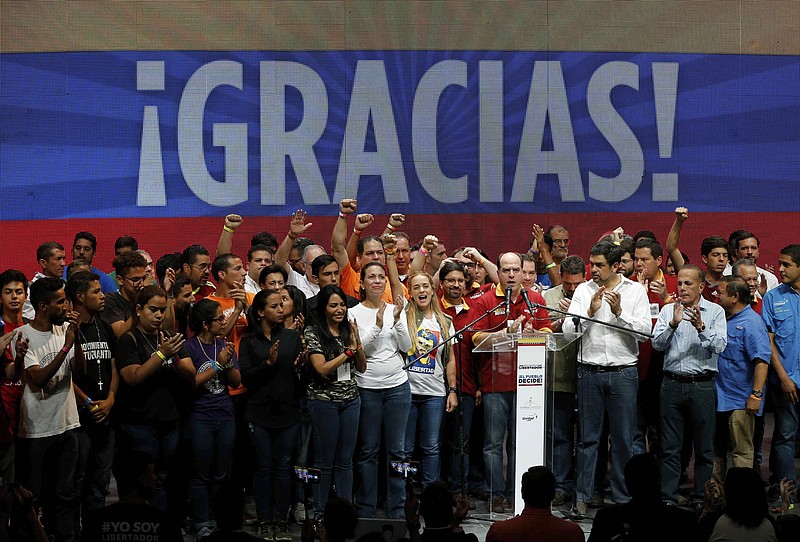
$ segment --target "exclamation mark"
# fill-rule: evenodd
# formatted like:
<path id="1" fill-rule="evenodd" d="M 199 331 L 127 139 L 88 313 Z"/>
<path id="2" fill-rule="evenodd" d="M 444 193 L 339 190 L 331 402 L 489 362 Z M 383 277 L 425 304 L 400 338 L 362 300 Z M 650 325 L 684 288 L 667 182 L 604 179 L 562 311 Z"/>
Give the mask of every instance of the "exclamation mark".
<path id="1" fill-rule="evenodd" d="M 145 106 L 144 110 L 140 156 L 137 206 L 166 206 L 165 184 L 159 123 L 158 106 Z M 163 91 L 165 87 L 164 66 L 164 61 L 137 61 L 137 91 Z"/>
<path id="2" fill-rule="evenodd" d="M 660 158 L 672 158 L 673 142 L 677 96 L 678 68 L 678 63 L 670 62 L 653 62 L 652 67 L 652 73 L 654 89 L 657 131 Z M 652 201 L 678 201 L 678 173 L 652 173 Z"/>

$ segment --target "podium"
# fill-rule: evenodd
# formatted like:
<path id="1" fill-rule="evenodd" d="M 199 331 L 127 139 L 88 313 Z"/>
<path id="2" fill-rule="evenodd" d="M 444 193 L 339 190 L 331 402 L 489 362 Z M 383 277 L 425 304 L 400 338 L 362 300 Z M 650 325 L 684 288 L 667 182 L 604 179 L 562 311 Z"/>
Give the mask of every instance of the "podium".
<path id="1" fill-rule="evenodd" d="M 484 389 L 493 390 L 494 379 L 502 380 L 506 386 L 510 378 L 515 376 L 516 386 L 516 415 L 514 478 L 514 514 L 520 514 L 524 506 L 521 493 L 521 476 L 531 466 L 551 464 L 552 454 L 553 404 L 553 375 L 565 373 L 558 364 L 566 363 L 565 357 L 557 354 L 580 338 L 581 333 L 553 333 L 534 332 L 530 333 L 493 333 L 474 348 L 473 352 L 487 355 L 491 359 L 493 383 L 484 383 Z M 490 493 L 503 495 L 504 487 L 490 487 Z M 484 412 L 487 417 L 492 414 Z"/>

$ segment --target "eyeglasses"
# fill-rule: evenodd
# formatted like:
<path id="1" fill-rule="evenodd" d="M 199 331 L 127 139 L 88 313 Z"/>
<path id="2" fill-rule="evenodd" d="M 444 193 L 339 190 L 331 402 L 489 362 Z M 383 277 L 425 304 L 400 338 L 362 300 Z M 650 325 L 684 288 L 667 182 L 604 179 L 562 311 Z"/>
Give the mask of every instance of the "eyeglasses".
<path id="1" fill-rule="evenodd" d="M 192 264 L 189 266 L 195 268 L 203 272 L 204 272 L 208 271 L 210 267 L 209 264 Z"/>
<path id="2" fill-rule="evenodd" d="M 296 265 L 303 260 L 301 259 L 303 258 L 299 258 L 297 259 L 290 259 L 288 260 L 291 266 L 295 266 Z"/>
<path id="3" fill-rule="evenodd" d="M 140 277 L 135 277 L 123 276 L 123 279 L 128 280 L 131 284 L 135 286 L 140 284 L 145 280 L 146 276 L 147 275 Z"/>
<path id="4" fill-rule="evenodd" d="M 466 280 L 459 278 L 454 279 L 446 278 L 442 281 L 448 284 L 455 285 L 460 284 L 464 284 Z"/>
<path id="5" fill-rule="evenodd" d="M 222 324 L 225 322 L 226 318 L 224 315 L 220 316 L 220 317 L 210 320 L 210 322 L 216 322 L 220 324 Z"/>
<path id="6" fill-rule="evenodd" d="M 570 240 L 568 239 L 554 239 L 552 242 L 554 246 L 561 246 L 566 247 L 570 245 Z"/>

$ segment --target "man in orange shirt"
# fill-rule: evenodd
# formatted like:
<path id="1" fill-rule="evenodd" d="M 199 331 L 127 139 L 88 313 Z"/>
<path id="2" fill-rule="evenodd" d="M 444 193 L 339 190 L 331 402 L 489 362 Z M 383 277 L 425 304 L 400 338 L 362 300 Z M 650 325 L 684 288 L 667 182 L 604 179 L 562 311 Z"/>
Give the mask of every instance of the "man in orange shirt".
<path id="1" fill-rule="evenodd" d="M 351 264 L 345 242 L 348 224 L 348 217 L 356 211 L 356 200 L 350 199 L 343 199 L 340 203 L 339 217 L 334 227 L 331 240 L 331 250 L 340 267 L 339 285 L 346 294 L 360 299 L 360 273 L 354 270 Z M 386 259 L 383 242 L 380 237 L 370 236 L 361 238 L 362 233 L 373 221 L 372 215 L 366 214 L 361 214 L 356 217 L 355 227 L 349 244 L 356 243 L 357 254 L 354 259 L 359 268 L 370 261 L 377 261 L 386 266 Z M 393 304 L 393 299 L 390 284 L 388 283 L 381 298 L 388 304 Z M 403 295 L 408 298 L 407 290 L 403 286 Z"/>
<path id="2" fill-rule="evenodd" d="M 212 264 L 211 271 L 213 277 L 217 283 L 217 290 L 206 298 L 220 303 L 226 322 L 223 333 L 233 344 L 238 354 L 239 342 L 247 327 L 246 311 L 255 296 L 244 289 L 244 280 L 247 272 L 240 257 L 229 253 L 217 256 Z"/>

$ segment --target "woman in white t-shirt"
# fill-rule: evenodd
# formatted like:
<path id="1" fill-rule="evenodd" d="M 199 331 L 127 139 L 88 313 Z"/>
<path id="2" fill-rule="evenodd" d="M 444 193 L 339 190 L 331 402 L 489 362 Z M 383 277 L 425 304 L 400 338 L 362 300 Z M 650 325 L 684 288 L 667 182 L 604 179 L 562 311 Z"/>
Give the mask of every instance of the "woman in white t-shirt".
<path id="1" fill-rule="evenodd" d="M 423 272 L 409 274 L 408 287 L 411 298 L 405 309 L 409 334 L 413 343 L 409 361 L 415 362 L 408 369 L 412 398 L 406 429 L 405 453 L 410 458 L 417 444 L 421 452 L 422 483 L 425 488 L 439 479 L 441 428 L 445 411 L 452 412 L 457 406 L 456 368 L 452 345 L 448 340 L 455 333 L 451 318 L 442 311 L 436 297 L 431 276 Z"/>
<path id="2" fill-rule="evenodd" d="M 360 294 L 362 302 L 350 310 L 358 325 L 359 333 L 367 360 L 367 370 L 363 373 L 355 373 L 361 404 L 359 424 L 360 448 L 358 452 L 360 483 L 356 500 L 359 517 L 375 517 L 377 506 L 378 480 L 378 453 L 382 426 L 385 434 L 385 445 L 389 461 L 406 461 L 404 437 L 411 397 L 407 373 L 403 370 L 404 354 L 412 345 L 402 314 L 403 298 L 399 298 L 396 305 L 386 304 L 381 298 L 387 282 L 385 269 L 381 263 L 374 261 L 366 264 L 361 270 Z M 387 482 L 387 505 L 389 516 L 393 518 L 404 517 L 404 479 L 389 475 Z"/>

